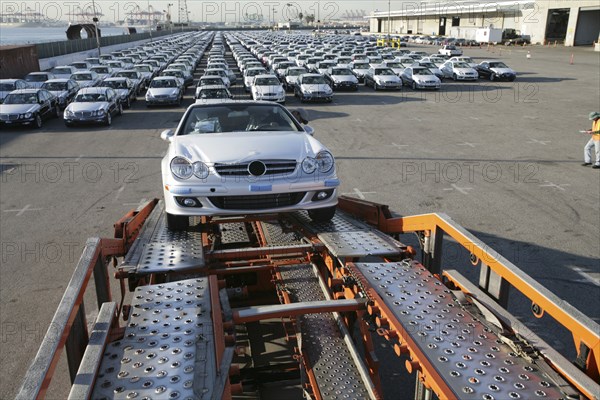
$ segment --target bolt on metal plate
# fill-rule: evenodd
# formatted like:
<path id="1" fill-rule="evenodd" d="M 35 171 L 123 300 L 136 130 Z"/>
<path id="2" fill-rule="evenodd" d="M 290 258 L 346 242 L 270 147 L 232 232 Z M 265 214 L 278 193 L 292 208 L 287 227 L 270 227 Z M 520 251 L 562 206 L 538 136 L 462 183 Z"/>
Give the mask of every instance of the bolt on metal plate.
<path id="1" fill-rule="evenodd" d="M 460 307 L 449 290 L 418 262 L 407 260 L 397 263 L 355 263 L 356 267 L 367 280 L 369 285 L 380 297 L 431 364 L 452 390 L 457 398 L 480 399 L 488 400 L 562 398 L 563 394 L 535 365 L 518 356 L 487 327 Z"/>
<path id="2" fill-rule="evenodd" d="M 207 277 L 171 283 L 139 287 L 135 290 L 130 321 L 126 327 L 123 339 L 107 345 L 96 381 L 92 399 L 207 399 L 211 397 L 214 382 L 216 378 L 216 360 L 214 352 L 214 344 L 209 291 Z"/>
<path id="3" fill-rule="evenodd" d="M 205 266 L 201 234 L 200 232 L 183 231 L 175 232 L 169 231 L 164 220 L 160 222 L 149 243 L 144 246 L 137 268 L 137 274 L 167 273 L 175 271 L 179 272 L 183 272 L 204 267 Z"/>
<path id="4" fill-rule="evenodd" d="M 382 256 L 391 256 L 400 254 L 400 248 L 392 238 L 381 236 L 372 231 L 349 231 L 345 232 L 318 233 L 318 237 L 334 256 L 339 257 L 343 257 Z"/>
<path id="5" fill-rule="evenodd" d="M 307 356 L 317 381 L 323 399 L 350 399 L 363 400 L 369 398 L 368 392 L 364 385 L 359 372 L 342 337 L 337 324 L 331 313 L 323 313 L 319 314 L 309 314 L 298 317 L 301 334 L 301 346 L 303 354 Z M 311 265 L 302 264 L 282 267 L 278 268 L 284 280 L 285 286 L 290 292 L 290 297 L 297 302 L 325 300 L 317 279 L 313 272 Z"/>

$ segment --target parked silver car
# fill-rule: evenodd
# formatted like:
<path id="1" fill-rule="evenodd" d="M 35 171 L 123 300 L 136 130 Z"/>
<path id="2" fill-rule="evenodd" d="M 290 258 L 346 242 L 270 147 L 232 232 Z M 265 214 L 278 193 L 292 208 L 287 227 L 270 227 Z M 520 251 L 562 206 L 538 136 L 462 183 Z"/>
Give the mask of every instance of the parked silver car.
<path id="1" fill-rule="evenodd" d="M 51 93 L 57 97 L 58 102 L 59 106 L 63 109 L 71 102 L 72 102 L 80 88 L 76 81 L 69 79 L 52 79 L 47 81 L 42 85 L 42 89 L 48 90 Z"/>
<path id="2" fill-rule="evenodd" d="M 33 88 L 41 88 L 44 82 L 50 79 L 55 79 L 54 74 L 47 72 L 31 72 L 25 76 L 24 80 Z"/>
<path id="3" fill-rule="evenodd" d="M 0 79 L 0 103 L 2 103 L 7 95 L 14 90 L 30 88 L 30 85 L 25 81 L 21 79 Z"/>
<path id="4" fill-rule="evenodd" d="M 162 77 L 157 77 L 152 80 L 145 96 L 146 106 L 149 107 L 155 105 L 164 105 L 173 104 L 180 105 L 183 98 L 183 84 L 179 78 L 168 76 L 160 76 Z"/>
<path id="5" fill-rule="evenodd" d="M 101 123 L 108 126 L 112 124 L 112 119 L 113 115 L 122 115 L 123 109 L 116 92 L 112 88 L 106 87 L 90 87 L 81 89 L 77 94 L 74 101 L 68 105 L 64 112 L 63 117 L 66 126 L 70 127 L 76 124 Z"/>
<path id="6" fill-rule="evenodd" d="M 3 104 L 0 104 L 0 122 L 4 125 L 32 125 L 36 128 L 41 128 L 44 119 L 46 119 L 60 116 L 60 109 L 56 97 L 51 93 L 44 89 L 30 88 L 32 89 L 24 89 L 16 90 L 8 94 L 5 98 Z"/>

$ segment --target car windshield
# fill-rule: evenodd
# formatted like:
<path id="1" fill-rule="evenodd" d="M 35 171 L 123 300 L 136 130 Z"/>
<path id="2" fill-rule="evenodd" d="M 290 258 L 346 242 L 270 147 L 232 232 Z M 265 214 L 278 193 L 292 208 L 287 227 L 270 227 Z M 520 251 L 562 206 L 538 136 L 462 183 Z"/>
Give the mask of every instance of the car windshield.
<path id="1" fill-rule="evenodd" d="M 56 68 L 51 71 L 55 74 L 62 74 L 60 75 L 70 74 L 68 75 L 72 74 L 72 70 L 69 68 Z"/>
<path id="2" fill-rule="evenodd" d="M 90 81 L 92 80 L 92 76 L 89 74 L 76 74 L 72 75 L 71 79 L 79 81 Z"/>
<path id="3" fill-rule="evenodd" d="M 395 75 L 393 71 L 389 69 L 376 69 L 375 71 L 375 75 Z"/>
<path id="4" fill-rule="evenodd" d="M 138 77 L 137 72 L 120 72 L 115 75 L 118 77 L 124 77 L 132 79 L 138 79 Z"/>
<path id="5" fill-rule="evenodd" d="M 457 62 L 453 64 L 454 68 L 469 68 L 471 67 L 467 64 L 463 62 Z"/>
<path id="6" fill-rule="evenodd" d="M 280 81 L 275 77 L 271 77 L 269 78 L 257 78 L 255 82 L 255 85 L 260 86 L 268 86 L 279 85 Z"/>
<path id="7" fill-rule="evenodd" d="M 11 91 L 15 89 L 15 83 L 0 83 L 0 91 Z"/>
<path id="8" fill-rule="evenodd" d="M 430 68 L 436 68 L 436 67 L 433 63 L 427 62 L 421 62 L 420 64 L 425 67 Z"/>
<path id="9" fill-rule="evenodd" d="M 183 72 L 178 70 L 173 70 L 171 71 L 166 71 L 162 74 L 165 76 L 183 77 Z"/>
<path id="10" fill-rule="evenodd" d="M 306 70 L 302 69 L 291 69 L 286 72 L 287 77 L 288 76 L 298 76 L 306 72 Z"/>
<path id="11" fill-rule="evenodd" d="M 430 71 L 426 68 L 421 68 L 417 69 L 414 69 L 413 71 L 413 75 L 432 75 L 431 71 Z"/>
<path id="12" fill-rule="evenodd" d="M 153 80 L 150 85 L 151 88 L 173 88 L 177 87 L 177 83 L 175 80 L 171 79 L 161 79 L 159 80 Z"/>
<path id="13" fill-rule="evenodd" d="M 67 89 L 67 82 L 47 82 L 42 85 L 42 88 L 51 91 L 62 91 Z"/>
<path id="14" fill-rule="evenodd" d="M 106 101 L 106 96 L 102 93 L 87 93 L 83 94 L 78 94 L 75 99 L 75 102 L 101 102 Z"/>
<path id="15" fill-rule="evenodd" d="M 137 71 L 142 72 L 152 72 L 150 66 L 137 66 L 136 69 Z"/>
<path id="16" fill-rule="evenodd" d="M 386 65 L 387 67 L 392 68 L 402 68 L 403 66 L 399 63 L 389 63 L 389 61 Z"/>
<path id="17" fill-rule="evenodd" d="M 14 93 L 6 96 L 5 101 L 4 99 L 4 104 L 34 104 L 38 103 L 36 93 Z"/>
<path id="18" fill-rule="evenodd" d="M 221 99 L 228 98 L 229 96 L 226 90 L 222 89 L 205 89 L 200 92 L 200 98 L 207 99 Z"/>
<path id="19" fill-rule="evenodd" d="M 40 75 L 37 74 L 33 75 L 29 75 L 25 77 L 25 80 L 31 82 L 43 82 L 47 80 L 48 79 L 46 75 Z"/>
<path id="20" fill-rule="evenodd" d="M 210 78 L 206 79 L 201 79 L 200 81 L 201 85 L 222 85 L 223 83 L 223 81 L 219 78 Z"/>
<path id="21" fill-rule="evenodd" d="M 128 89 L 127 82 L 125 81 L 116 81 L 110 80 L 112 81 L 104 81 L 102 85 L 103 86 L 112 87 L 110 88 L 117 89 Z"/>
<path id="22" fill-rule="evenodd" d="M 105 74 L 109 73 L 108 67 L 94 67 L 90 70 L 92 70 L 97 73 Z"/>
<path id="23" fill-rule="evenodd" d="M 267 104 L 226 104 L 222 105 L 195 107 L 189 112 L 181 130 L 178 135 L 219 133 L 234 132 L 271 131 L 299 131 L 301 130 L 292 119 L 288 113 L 280 106 Z"/>
<path id="24" fill-rule="evenodd" d="M 308 76 L 304 78 L 303 77 L 302 83 L 305 84 L 324 84 L 326 83 L 324 77 L 320 76 Z"/>
<path id="25" fill-rule="evenodd" d="M 349 69 L 343 68 L 335 68 L 337 69 L 332 69 L 332 75 L 352 75 L 351 71 Z"/>
<path id="26" fill-rule="evenodd" d="M 489 65 L 492 68 L 508 68 L 508 66 L 502 62 L 490 62 Z"/>
<path id="27" fill-rule="evenodd" d="M 355 63 L 354 66 L 355 69 L 368 69 L 369 65 L 368 63 Z"/>

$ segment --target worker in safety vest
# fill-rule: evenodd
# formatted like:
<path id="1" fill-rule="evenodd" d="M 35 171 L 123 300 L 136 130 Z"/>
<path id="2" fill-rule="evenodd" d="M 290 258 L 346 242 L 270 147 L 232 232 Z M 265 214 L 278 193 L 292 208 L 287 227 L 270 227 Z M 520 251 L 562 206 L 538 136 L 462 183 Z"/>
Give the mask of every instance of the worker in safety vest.
<path id="1" fill-rule="evenodd" d="M 591 112 L 589 115 L 589 120 L 593 121 L 591 130 L 584 131 L 587 133 L 591 134 L 591 138 L 585 146 L 584 149 L 584 161 L 583 166 L 587 166 L 592 165 L 592 149 L 596 150 L 595 151 L 595 160 L 594 165 L 591 167 L 595 169 L 600 169 L 600 112 Z"/>

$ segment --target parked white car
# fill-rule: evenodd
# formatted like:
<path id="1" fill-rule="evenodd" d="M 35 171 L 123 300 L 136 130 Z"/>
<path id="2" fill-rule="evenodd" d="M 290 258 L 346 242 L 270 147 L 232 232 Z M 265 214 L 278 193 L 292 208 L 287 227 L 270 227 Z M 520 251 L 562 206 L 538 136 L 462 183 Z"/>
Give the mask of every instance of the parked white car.
<path id="1" fill-rule="evenodd" d="M 451 78 L 454 80 L 478 80 L 478 72 L 465 63 L 453 61 L 446 61 L 440 69 L 444 75 L 444 77 Z"/>
<path id="2" fill-rule="evenodd" d="M 445 45 L 440 49 L 438 50 L 439 54 L 440 54 L 448 56 L 462 56 L 463 52 L 462 49 L 459 48 L 453 45 Z"/>
<path id="3" fill-rule="evenodd" d="M 467 64 L 472 68 L 476 68 L 479 64 L 472 59 L 471 57 L 463 56 L 456 56 L 449 58 L 448 61 L 453 61 L 462 62 Z"/>
<path id="4" fill-rule="evenodd" d="M 431 71 L 428 68 L 419 66 L 410 66 L 405 69 L 401 75 L 401 78 L 404 85 L 409 86 L 414 90 L 421 89 L 441 89 L 441 80 Z"/>
<path id="5" fill-rule="evenodd" d="M 279 103 L 285 103 L 286 95 L 284 88 L 278 78 L 274 75 L 268 75 L 264 74 L 255 76 L 251 86 L 251 93 L 254 100 L 275 101 Z"/>
<path id="6" fill-rule="evenodd" d="M 161 138 L 169 142 L 169 147 L 161 165 L 167 224 L 170 230 L 183 230 L 189 226 L 189 216 L 214 216 L 264 214 L 308 210 L 309 216 L 315 221 L 329 221 L 334 215 L 337 202 L 337 189 L 340 183 L 337 175 L 334 157 L 328 149 L 312 136 L 312 128 L 300 125 L 287 109 L 280 105 L 269 102 L 241 101 L 232 101 L 218 104 L 193 104 L 188 108 L 175 131 L 169 130 L 161 132 Z"/>

